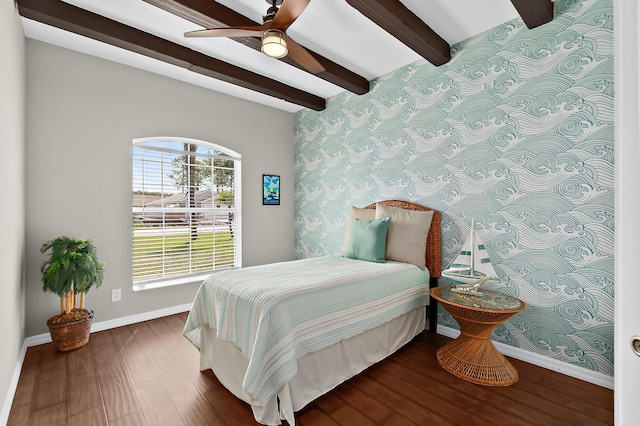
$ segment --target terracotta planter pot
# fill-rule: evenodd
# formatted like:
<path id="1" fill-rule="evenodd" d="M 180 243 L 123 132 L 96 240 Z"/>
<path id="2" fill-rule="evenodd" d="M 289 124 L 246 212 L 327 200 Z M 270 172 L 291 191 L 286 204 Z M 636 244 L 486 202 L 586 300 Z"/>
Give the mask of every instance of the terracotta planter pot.
<path id="1" fill-rule="evenodd" d="M 71 313 L 67 315 L 63 314 L 49 318 L 47 323 L 53 343 L 57 351 L 66 352 L 78 349 L 86 345 L 89 340 L 90 330 L 94 312 L 90 310 L 80 309 L 73 309 Z"/>

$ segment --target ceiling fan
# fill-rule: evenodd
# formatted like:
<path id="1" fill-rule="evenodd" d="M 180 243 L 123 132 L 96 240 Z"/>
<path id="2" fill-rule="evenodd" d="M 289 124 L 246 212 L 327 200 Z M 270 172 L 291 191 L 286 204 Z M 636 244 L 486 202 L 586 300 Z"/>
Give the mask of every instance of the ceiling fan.
<path id="1" fill-rule="evenodd" d="M 262 38 L 262 52 L 268 56 L 276 58 L 282 58 L 288 55 L 292 59 L 303 67 L 313 73 L 319 73 L 326 69 L 303 47 L 286 35 L 286 29 L 300 16 L 311 0 L 266 0 L 271 6 L 263 17 L 263 25 L 249 26 L 235 26 L 192 31 L 184 33 L 184 37 L 245 37 L 250 36 Z"/>

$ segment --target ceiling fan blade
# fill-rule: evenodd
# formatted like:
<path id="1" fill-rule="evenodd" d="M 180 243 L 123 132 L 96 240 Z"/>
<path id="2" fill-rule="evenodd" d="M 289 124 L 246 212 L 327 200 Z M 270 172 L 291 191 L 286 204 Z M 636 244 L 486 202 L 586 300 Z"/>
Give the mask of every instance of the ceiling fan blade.
<path id="1" fill-rule="evenodd" d="M 248 26 L 240 26 L 216 28 L 197 30 L 184 33 L 184 37 L 245 37 L 250 36 L 257 37 L 261 37 L 264 31 L 270 27 L 270 24 L 262 24 L 264 25 Z"/>
<path id="2" fill-rule="evenodd" d="M 326 70 L 304 47 L 303 47 L 287 36 L 286 42 L 288 49 L 288 56 L 299 64 L 306 69 L 313 73 L 319 73 Z"/>
<path id="3" fill-rule="evenodd" d="M 299 16 L 305 9 L 311 0 L 284 0 L 272 22 L 271 27 L 285 31 Z"/>

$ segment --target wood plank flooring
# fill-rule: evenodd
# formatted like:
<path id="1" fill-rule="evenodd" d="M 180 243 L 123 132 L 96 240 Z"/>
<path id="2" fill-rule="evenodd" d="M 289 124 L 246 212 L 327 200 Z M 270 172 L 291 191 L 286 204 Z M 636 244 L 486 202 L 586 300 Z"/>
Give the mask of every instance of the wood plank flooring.
<path id="1" fill-rule="evenodd" d="M 198 352 L 181 334 L 186 317 L 184 313 L 92 334 L 88 345 L 74 352 L 56 353 L 50 343 L 28 349 L 8 422 L 9 426 L 32 425 L 119 425 L 256 425 L 249 406 L 238 400 L 224 388 L 210 371 L 198 372 Z M 395 354 L 313 402 L 297 414 L 296 421 L 301 426 L 362 425 L 570 425 L 613 425 L 613 391 L 510 358 L 520 375 L 520 380 L 513 386 L 502 388 L 478 386 L 456 378 L 439 367 L 435 353 L 449 338 L 424 332 Z"/>

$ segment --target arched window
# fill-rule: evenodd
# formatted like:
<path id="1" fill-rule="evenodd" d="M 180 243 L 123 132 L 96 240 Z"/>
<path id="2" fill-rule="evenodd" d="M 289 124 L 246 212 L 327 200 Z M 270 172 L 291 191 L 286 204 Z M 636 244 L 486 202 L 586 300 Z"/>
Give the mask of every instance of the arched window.
<path id="1" fill-rule="evenodd" d="M 132 234 L 133 280 L 134 290 L 139 290 L 196 281 L 216 270 L 241 267 L 240 154 L 209 142 L 183 138 L 138 138 L 133 141 L 132 158 Z"/>

